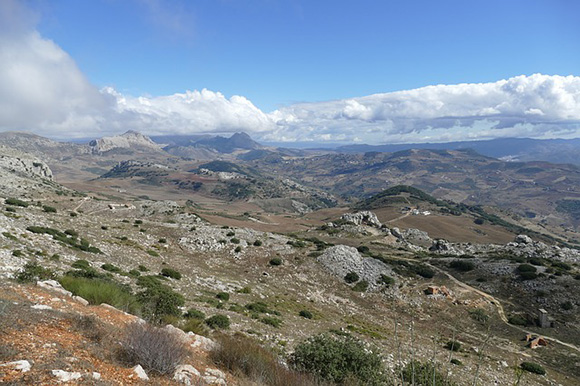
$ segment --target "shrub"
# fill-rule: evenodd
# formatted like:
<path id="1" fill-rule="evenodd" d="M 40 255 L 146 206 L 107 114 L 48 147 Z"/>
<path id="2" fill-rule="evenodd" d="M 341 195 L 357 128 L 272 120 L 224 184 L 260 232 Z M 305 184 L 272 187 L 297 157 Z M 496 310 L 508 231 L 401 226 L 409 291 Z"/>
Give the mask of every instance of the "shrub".
<path id="1" fill-rule="evenodd" d="M 534 266 L 530 264 L 520 264 L 516 269 L 518 273 L 531 272 L 535 273 L 537 270 L 538 269 Z"/>
<path id="2" fill-rule="evenodd" d="M 217 298 L 224 301 L 228 301 L 230 299 L 230 295 L 226 292 L 218 292 L 220 293 L 216 294 L 216 298 Z"/>
<path id="3" fill-rule="evenodd" d="M 227 233 L 226 234 L 227 237 L 231 237 L 235 236 L 235 232 L 234 231 L 230 231 Z"/>
<path id="4" fill-rule="evenodd" d="M 458 351 L 461 349 L 461 343 L 455 340 L 450 340 L 445 344 L 445 348 L 451 351 L 457 352 Z"/>
<path id="5" fill-rule="evenodd" d="M 346 274 L 344 278 L 345 282 L 349 283 L 349 284 L 357 282 L 360 279 L 358 274 L 355 272 L 350 272 Z"/>
<path id="6" fill-rule="evenodd" d="M 228 329 L 230 326 L 230 320 L 228 316 L 221 314 L 216 314 L 206 319 L 205 322 L 210 328 L 215 329 Z"/>
<path id="7" fill-rule="evenodd" d="M 154 327 L 148 324 L 132 323 L 126 327 L 121 343 L 121 359 L 130 366 L 140 364 L 145 370 L 163 375 L 171 373 L 186 357 L 188 353 L 187 345 L 177 336 L 168 330 L 163 328 Z"/>
<path id="8" fill-rule="evenodd" d="M 435 275 L 435 271 L 426 265 L 422 264 L 417 265 L 413 266 L 413 271 L 418 275 L 424 278 L 433 278 Z"/>
<path id="9" fill-rule="evenodd" d="M 29 262 L 24 265 L 23 269 L 15 274 L 14 277 L 17 281 L 24 283 L 29 282 L 33 282 L 39 280 L 45 280 L 52 279 L 56 276 L 52 270 L 42 267 L 38 263 L 34 262 Z"/>
<path id="10" fill-rule="evenodd" d="M 238 244 L 240 243 L 240 239 L 238 238 L 234 238 L 236 237 L 232 238 L 231 237 L 230 242 L 234 244 Z"/>
<path id="11" fill-rule="evenodd" d="M 253 245 L 257 247 L 262 246 L 262 241 L 260 240 L 255 240 L 253 243 Z"/>
<path id="12" fill-rule="evenodd" d="M 12 251 L 12 255 L 16 257 L 23 257 L 24 255 L 23 251 L 19 249 L 17 249 Z"/>
<path id="13" fill-rule="evenodd" d="M 546 373 L 545 369 L 540 365 L 532 362 L 522 362 L 520 366 L 523 370 L 533 373 L 541 375 L 545 375 Z"/>
<path id="14" fill-rule="evenodd" d="M 299 312 L 299 316 L 303 317 L 307 319 L 312 319 L 313 317 L 313 313 L 307 310 L 302 310 Z"/>
<path id="15" fill-rule="evenodd" d="M 91 304 L 100 304 L 105 303 L 127 312 L 138 313 L 140 306 L 134 295 L 125 287 L 113 282 L 100 279 L 91 279 L 83 277 L 77 277 L 65 275 L 59 281 L 64 288 L 72 293 L 85 299 Z"/>
<path id="16" fill-rule="evenodd" d="M 146 266 L 142 265 L 139 265 L 138 268 L 139 271 L 144 272 L 148 272 L 149 270 Z"/>
<path id="17" fill-rule="evenodd" d="M 413 361 L 407 364 L 402 370 L 402 377 L 404 382 L 410 384 L 413 380 L 415 385 L 420 386 L 455 386 L 453 382 L 449 381 L 446 375 L 439 371 L 439 368 L 433 363 L 427 362 L 423 363 L 418 361 Z"/>
<path id="18" fill-rule="evenodd" d="M 364 292 L 368 289 L 369 285 L 368 281 L 364 280 L 362 280 L 357 283 L 356 283 L 352 289 L 353 291 L 360 292 Z"/>
<path id="19" fill-rule="evenodd" d="M 274 266 L 278 266 L 282 265 L 282 259 L 280 258 L 272 258 L 269 262 L 270 265 Z"/>
<path id="20" fill-rule="evenodd" d="M 378 281 L 378 284 L 382 284 L 388 287 L 395 283 L 395 279 L 387 275 L 383 274 L 381 274 Z"/>
<path id="21" fill-rule="evenodd" d="M 158 241 L 158 243 L 162 244 L 167 243 L 167 242 L 166 238 L 160 238 Z"/>
<path id="22" fill-rule="evenodd" d="M 272 326 L 276 328 L 280 327 L 283 321 L 281 319 L 274 317 L 263 317 L 260 321 L 265 324 Z"/>
<path id="23" fill-rule="evenodd" d="M 44 212 L 49 213 L 56 213 L 57 211 L 57 209 L 53 207 L 49 206 L 44 206 L 42 207 Z"/>
<path id="24" fill-rule="evenodd" d="M 255 303 L 250 303 L 245 306 L 248 310 L 253 312 L 260 313 L 267 313 L 270 311 L 266 303 L 260 302 L 253 302 Z"/>
<path id="25" fill-rule="evenodd" d="M 451 269 L 452 268 L 459 271 L 465 272 L 473 270 L 475 266 L 472 262 L 463 260 L 453 260 L 449 265 Z"/>
<path id="26" fill-rule="evenodd" d="M 508 317 L 508 322 L 513 325 L 526 326 L 527 326 L 528 323 L 526 318 L 520 315 L 512 315 Z"/>
<path id="27" fill-rule="evenodd" d="M 143 224 L 143 221 L 141 220 L 135 220 L 134 223 L 135 225 L 139 225 Z"/>
<path id="28" fill-rule="evenodd" d="M 208 331 L 207 327 L 204 323 L 203 319 L 192 318 L 188 318 L 182 325 L 180 328 L 185 332 L 192 332 L 198 335 L 206 335 Z"/>
<path id="29" fill-rule="evenodd" d="M 573 305 L 571 301 L 567 301 L 560 304 L 560 305 L 562 309 L 567 311 L 572 309 L 573 307 Z"/>
<path id="30" fill-rule="evenodd" d="M 468 311 L 471 317 L 471 318 L 481 323 L 485 323 L 489 320 L 489 316 L 487 314 L 484 309 L 479 308 Z"/>
<path id="31" fill-rule="evenodd" d="M 552 267 L 559 268 L 568 271 L 572 269 L 572 266 L 569 264 L 565 262 L 559 261 L 555 261 L 551 263 Z"/>
<path id="32" fill-rule="evenodd" d="M 122 272 L 122 270 L 118 267 L 112 264 L 106 263 L 100 266 L 104 270 L 111 272 L 118 273 Z"/>
<path id="33" fill-rule="evenodd" d="M 189 309 L 184 315 L 184 317 L 191 319 L 197 319 L 204 320 L 206 316 L 205 315 L 203 312 L 196 309 Z"/>
<path id="34" fill-rule="evenodd" d="M 450 360 L 450 363 L 456 365 L 460 366 L 464 364 L 458 359 L 454 358 Z"/>
<path id="35" fill-rule="evenodd" d="M 133 269 L 128 272 L 129 276 L 135 277 L 139 277 L 141 274 L 141 272 L 139 270 Z"/>
<path id="36" fill-rule="evenodd" d="M 520 278 L 523 280 L 532 280 L 537 278 L 537 276 L 538 276 L 536 272 L 524 271 L 526 272 L 520 272 Z"/>
<path id="37" fill-rule="evenodd" d="M 238 253 L 242 251 L 242 250 L 241 246 L 237 246 L 234 250 L 235 253 Z"/>
<path id="38" fill-rule="evenodd" d="M 28 207 L 29 205 L 29 203 L 15 198 L 8 198 L 5 200 L 5 204 L 8 205 L 24 207 Z"/>
<path id="39" fill-rule="evenodd" d="M 182 276 L 181 273 L 174 269 L 170 268 L 163 268 L 161 271 L 161 275 L 166 277 L 173 278 L 173 279 L 180 280 Z"/>
<path id="40" fill-rule="evenodd" d="M 537 266 L 543 266 L 544 264 L 544 263 L 543 259 L 536 257 L 531 257 L 533 258 L 529 258 L 528 261 L 531 264 Z"/>
<path id="41" fill-rule="evenodd" d="M 210 357 L 216 365 L 226 369 L 235 374 L 242 374 L 248 378 L 256 384 L 274 386 L 301 385 L 302 386 L 320 386 L 320 383 L 315 380 L 310 375 L 288 369 L 282 364 L 277 356 L 269 350 L 261 346 L 253 340 L 240 334 L 234 336 L 222 335 L 217 338 L 217 347 L 210 352 Z"/>
<path id="42" fill-rule="evenodd" d="M 478 218 L 474 220 L 474 223 L 478 225 L 483 225 L 485 222 L 485 220 L 481 218 Z"/>
<path id="43" fill-rule="evenodd" d="M 158 252 L 154 250 L 150 249 L 149 249 L 145 252 L 148 252 L 146 253 L 153 257 L 158 257 L 160 256 Z"/>
<path id="44" fill-rule="evenodd" d="M 136 296 L 143 306 L 143 316 L 148 320 L 155 322 L 159 321 L 166 316 L 181 316 L 180 307 L 184 305 L 185 301 L 182 295 L 174 291 L 168 286 L 163 284 L 156 278 L 152 276 L 140 276 L 137 280 L 138 285 L 146 288 Z"/>
<path id="45" fill-rule="evenodd" d="M 383 373 L 384 370 L 381 357 L 373 350 L 369 349 L 360 341 L 351 336 L 337 336 L 326 334 L 321 334 L 311 337 L 303 342 L 299 343 L 290 358 L 290 362 L 293 368 L 299 371 L 311 373 L 327 381 L 340 383 L 353 378 L 362 384 L 369 385 L 376 385 L 383 384 L 385 380 Z"/>

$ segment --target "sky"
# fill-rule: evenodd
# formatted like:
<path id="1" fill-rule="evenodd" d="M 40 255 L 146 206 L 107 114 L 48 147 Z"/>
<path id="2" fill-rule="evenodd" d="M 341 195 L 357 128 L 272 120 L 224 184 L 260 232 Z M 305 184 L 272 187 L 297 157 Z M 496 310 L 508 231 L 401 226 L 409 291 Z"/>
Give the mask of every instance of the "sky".
<path id="1" fill-rule="evenodd" d="M 254 139 L 271 142 L 370 143 L 436 142 L 507 137 L 562 138 L 580 137 L 580 12 L 580 2 L 572 0 L 405 1 L 247 0 L 0 0 L 0 131 L 28 131 L 53 138 L 90 138 L 136 130 L 150 135 L 248 132 Z"/>

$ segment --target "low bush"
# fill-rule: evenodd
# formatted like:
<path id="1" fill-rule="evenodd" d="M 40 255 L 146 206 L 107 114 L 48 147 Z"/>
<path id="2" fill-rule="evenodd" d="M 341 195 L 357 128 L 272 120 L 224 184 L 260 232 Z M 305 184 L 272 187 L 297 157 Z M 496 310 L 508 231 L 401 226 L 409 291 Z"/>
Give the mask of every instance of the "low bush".
<path id="1" fill-rule="evenodd" d="M 129 289 L 117 283 L 100 279 L 91 279 L 83 277 L 75 277 L 66 275 L 59 279 L 60 284 L 67 290 L 78 296 L 82 297 L 90 303 L 96 305 L 105 303 L 127 312 L 135 314 L 139 312 L 140 306 L 136 297 L 131 293 Z"/>
<path id="2" fill-rule="evenodd" d="M 230 242 L 234 244 L 238 244 L 240 243 L 240 239 L 238 238 L 234 238 L 236 237 L 232 238 L 231 237 Z"/>
<path id="3" fill-rule="evenodd" d="M 269 262 L 270 265 L 274 266 L 278 266 L 282 265 L 282 259 L 280 258 L 272 258 Z"/>
<path id="4" fill-rule="evenodd" d="M 210 328 L 215 329 L 228 329 L 230 326 L 230 320 L 228 316 L 220 314 L 216 314 L 206 319 L 205 322 Z"/>
<path id="5" fill-rule="evenodd" d="M 310 373 L 326 381 L 340 383 L 353 379 L 363 385 L 381 385 L 385 383 L 384 369 L 380 355 L 360 341 L 350 335 L 344 336 L 338 336 L 327 334 L 321 334 L 312 337 L 298 344 L 294 352 L 290 357 L 290 365 L 298 371 Z"/>
<path id="6" fill-rule="evenodd" d="M 565 301 L 567 302 L 562 302 L 560 305 L 562 309 L 568 311 L 572 309 L 573 309 L 573 305 L 571 301 Z"/>
<path id="7" fill-rule="evenodd" d="M 536 363 L 530 362 L 522 362 L 520 366 L 523 370 L 533 373 L 541 375 L 545 375 L 546 373 L 545 369 L 540 365 Z"/>
<path id="8" fill-rule="evenodd" d="M 300 316 L 307 319 L 312 319 L 313 317 L 313 313 L 307 310 L 302 310 L 299 312 L 299 316 Z"/>
<path id="9" fill-rule="evenodd" d="M 198 335 L 207 335 L 208 332 L 207 325 L 205 324 L 203 319 L 190 318 L 186 320 L 181 324 L 180 328 L 185 332 L 192 332 Z"/>
<path id="10" fill-rule="evenodd" d="M 366 292 L 369 286 L 369 285 L 368 281 L 364 280 L 362 280 L 358 282 L 353 286 L 352 290 L 358 292 Z"/>
<path id="11" fill-rule="evenodd" d="M 360 278 L 358 274 L 355 272 L 350 272 L 346 274 L 344 278 L 345 282 L 349 283 L 349 284 L 357 282 Z"/>
<path id="12" fill-rule="evenodd" d="M 463 260 L 453 260 L 449 265 L 450 268 L 454 269 L 459 271 L 466 272 L 473 270 L 475 266 L 472 262 Z"/>
<path id="13" fill-rule="evenodd" d="M 457 352 L 458 351 L 461 349 L 461 343 L 455 340 L 450 340 L 445 344 L 445 348 L 451 351 Z"/>
<path id="14" fill-rule="evenodd" d="M 44 206 L 42 207 L 44 212 L 49 213 L 56 213 L 57 211 L 57 209 L 53 207 L 49 206 Z"/>
<path id="15" fill-rule="evenodd" d="M 184 305 L 185 301 L 184 297 L 165 284 L 162 284 L 158 278 L 154 276 L 140 276 L 137 280 L 136 284 L 145 289 L 137 294 L 137 298 L 142 305 L 142 312 L 145 319 L 154 322 L 158 322 L 167 316 L 180 316 L 181 312 L 180 308 Z"/>
<path id="16" fill-rule="evenodd" d="M 148 252 L 146 253 L 153 257 L 158 257 L 160 256 L 158 252 L 154 250 L 150 249 L 149 249 L 145 252 Z"/>
<path id="17" fill-rule="evenodd" d="M 201 311 L 191 308 L 193 309 L 189 309 L 184 315 L 185 318 L 196 319 L 204 320 L 205 318 L 205 314 Z"/>
<path id="18" fill-rule="evenodd" d="M 142 265 L 139 265 L 138 268 L 139 271 L 144 272 L 148 272 L 149 270 L 146 266 Z"/>
<path id="19" fill-rule="evenodd" d="M 104 270 L 111 272 L 118 273 L 122 272 L 122 270 L 118 267 L 114 265 L 109 263 L 106 263 L 100 266 Z"/>
<path id="20" fill-rule="evenodd" d="M 242 251 L 242 250 L 241 246 L 237 246 L 234 250 L 235 253 L 238 253 Z"/>
<path id="21" fill-rule="evenodd" d="M 178 280 L 180 280 L 182 277 L 181 273 L 174 269 L 170 268 L 163 268 L 161 271 L 161 275 L 167 277 Z"/>
<path id="22" fill-rule="evenodd" d="M 5 204 L 8 205 L 24 207 L 28 207 L 29 205 L 29 203 L 15 198 L 8 198 L 5 200 Z"/>
<path id="23" fill-rule="evenodd" d="M 281 326 L 283 322 L 281 319 L 274 317 L 264 317 L 259 320 L 263 323 L 274 327 L 277 328 Z"/>
<path id="24" fill-rule="evenodd" d="M 471 318 L 481 323 L 486 323 L 489 319 L 489 314 L 488 316 L 484 309 L 480 308 L 475 308 L 477 309 L 470 310 L 469 313 Z"/>
<path id="25" fill-rule="evenodd" d="M 572 266 L 569 264 L 565 262 L 559 261 L 554 261 L 551 263 L 552 267 L 557 268 L 568 271 L 572 269 Z"/>
<path id="26" fill-rule="evenodd" d="M 54 279 L 55 273 L 51 270 L 43 267 L 35 262 L 29 262 L 24 265 L 23 269 L 17 272 L 14 277 L 17 281 L 22 283 L 33 282 L 40 280 Z"/>
<path id="27" fill-rule="evenodd" d="M 508 319 L 508 322 L 513 325 L 526 326 L 528 325 L 527 319 L 524 317 L 520 315 L 510 315 Z"/>
<path id="28" fill-rule="evenodd" d="M 456 365 L 460 366 L 464 364 L 458 359 L 454 358 L 450 360 L 450 363 Z"/>
<path id="29" fill-rule="evenodd" d="M 223 301 L 227 301 L 231 298 L 230 297 L 229 293 L 225 292 L 220 292 L 216 294 L 216 298 L 217 298 Z"/>
<path id="30" fill-rule="evenodd" d="M 172 373 L 177 365 L 178 365 L 187 357 L 188 351 L 187 345 L 177 336 L 168 330 L 163 328 L 154 327 L 148 324 L 132 323 L 126 327 L 121 342 L 121 346 L 120 359 L 129 366 L 134 366 L 139 364 L 147 371 L 157 373 L 162 375 Z"/>
<path id="31" fill-rule="evenodd" d="M 253 245 L 257 247 L 262 246 L 262 241 L 260 240 L 255 240 L 253 243 Z"/>
<path id="32" fill-rule="evenodd" d="M 395 283 L 395 279 L 387 275 L 383 274 L 381 274 L 378 281 L 378 284 L 381 284 L 386 286 L 389 287 Z"/>
<path id="33" fill-rule="evenodd" d="M 427 362 L 412 361 L 403 368 L 401 372 L 404 384 L 411 384 L 411 382 L 418 386 L 456 386 L 453 382 L 448 379 L 447 375 L 440 371 L 439 367 L 435 363 Z"/>
<path id="34" fill-rule="evenodd" d="M 534 266 L 530 264 L 520 264 L 516 269 L 518 273 L 529 272 L 534 272 L 534 274 L 537 270 L 538 269 Z"/>
<path id="35" fill-rule="evenodd" d="M 275 354 L 269 350 L 261 346 L 253 340 L 240 334 L 232 336 L 222 335 L 217 337 L 217 344 L 215 349 L 210 352 L 210 358 L 217 365 L 235 374 L 242 374 L 256 384 L 262 385 L 277 386 L 297 385 L 306 386 L 324 386 L 310 375 L 306 374 L 286 368 Z"/>
<path id="36" fill-rule="evenodd" d="M 537 278 L 538 276 L 537 272 L 525 271 L 524 272 L 520 272 L 519 275 L 522 280 L 533 280 Z"/>

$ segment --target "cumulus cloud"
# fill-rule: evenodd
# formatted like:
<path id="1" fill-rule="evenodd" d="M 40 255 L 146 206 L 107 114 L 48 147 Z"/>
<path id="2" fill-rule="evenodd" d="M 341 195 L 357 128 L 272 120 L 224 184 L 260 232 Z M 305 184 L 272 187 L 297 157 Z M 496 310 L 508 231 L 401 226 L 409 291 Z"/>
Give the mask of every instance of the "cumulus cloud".
<path id="1" fill-rule="evenodd" d="M 280 140 L 312 140 L 321 134 L 334 141 L 398 142 L 459 140 L 508 136 L 551 137 L 580 135 L 580 77 L 535 74 L 530 76 L 519 76 L 491 83 L 428 86 L 418 89 L 373 95 L 343 100 L 292 105 L 273 112 L 271 116 L 277 123 L 277 129 L 265 137 Z M 318 128 L 315 134 L 312 128 Z"/>

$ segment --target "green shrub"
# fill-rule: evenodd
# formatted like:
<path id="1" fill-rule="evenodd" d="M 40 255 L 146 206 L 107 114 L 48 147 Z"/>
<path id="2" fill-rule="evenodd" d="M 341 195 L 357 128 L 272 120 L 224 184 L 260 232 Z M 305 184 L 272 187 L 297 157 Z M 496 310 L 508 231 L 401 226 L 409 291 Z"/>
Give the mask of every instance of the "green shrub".
<path id="1" fill-rule="evenodd" d="M 106 264 L 102 264 L 101 267 L 102 269 L 110 272 L 119 273 L 123 271 L 118 267 L 114 265 L 109 263 L 104 263 Z"/>
<path id="2" fill-rule="evenodd" d="M 358 292 L 364 292 L 368 289 L 369 285 L 368 281 L 365 280 L 361 280 L 353 286 L 352 290 Z"/>
<path id="3" fill-rule="evenodd" d="M 234 238 L 236 237 L 232 238 L 231 237 L 230 242 L 234 244 L 238 244 L 240 243 L 240 239 L 238 238 Z"/>
<path id="4" fill-rule="evenodd" d="M 405 384 L 411 384 L 414 380 L 414 384 L 418 386 L 453 386 L 456 384 L 448 379 L 447 375 L 442 373 L 434 363 L 427 362 L 423 363 L 418 361 L 412 361 L 405 366 L 402 370 L 402 377 Z"/>
<path id="5" fill-rule="evenodd" d="M 206 318 L 205 314 L 201 311 L 191 308 L 193 309 L 189 309 L 184 315 L 185 318 L 196 319 L 204 320 Z"/>
<path id="6" fill-rule="evenodd" d="M 383 274 L 381 274 L 378 280 L 378 284 L 381 284 L 386 286 L 389 287 L 393 284 L 395 283 L 395 279 L 387 275 Z"/>
<path id="7" fill-rule="evenodd" d="M 360 341 L 351 336 L 337 336 L 326 334 L 322 334 L 311 337 L 303 342 L 299 343 L 290 358 L 290 364 L 296 370 L 313 374 L 320 378 L 331 382 L 340 383 L 353 378 L 362 384 L 369 385 L 382 385 L 386 381 L 381 357 L 374 350 L 367 347 Z"/>
<path id="8" fill-rule="evenodd" d="M 159 284 L 148 287 L 143 291 L 137 294 L 137 297 L 143 306 L 143 315 L 145 319 L 153 322 L 157 322 L 161 320 L 166 316 L 180 316 L 181 312 L 180 307 L 184 305 L 185 301 L 182 295 L 176 292 L 166 285 Z"/>
<path id="9" fill-rule="evenodd" d="M 464 364 L 458 359 L 454 358 L 450 360 L 450 363 L 456 365 L 460 366 Z"/>
<path id="10" fill-rule="evenodd" d="M 49 206 L 44 206 L 42 207 L 44 212 L 49 213 L 56 213 L 57 211 L 57 209 L 53 207 Z"/>
<path id="11" fill-rule="evenodd" d="M 528 323 L 526 318 L 520 315 L 510 315 L 508 319 L 508 322 L 513 325 L 526 326 L 527 326 Z"/>
<path id="12" fill-rule="evenodd" d="M 134 223 L 135 225 L 139 225 L 143 224 L 143 221 L 141 220 L 135 220 Z"/>
<path id="13" fill-rule="evenodd" d="M 483 225 L 485 222 L 485 220 L 481 218 L 476 218 L 474 221 L 475 224 L 479 225 Z"/>
<path id="14" fill-rule="evenodd" d="M 244 287 L 238 290 L 237 292 L 243 294 L 250 294 L 251 292 L 251 287 L 245 286 L 247 287 Z"/>
<path id="15" fill-rule="evenodd" d="M 424 278 L 432 278 L 434 277 L 436 272 L 432 269 L 426 265 L 422 264 L 417 264 L 419 265 L 414 265 L 412 269 L 418 275 Z"/>
<path id="16" fill-rule="evenodd" d="M 238 253 L 242 251 L 242 250 L 241 246 L 237 246 L 234 250 L 235 253 Z"/>
<path id="17" fill-rule="evenodd" d="M 235 232 L 234 231 L 230 231 L 227 233 L 226 234 L 227 237 L 231 237 L 235 236 Z"/>
<path id="18" fill-rule="evenodd" d="M 544 260 L 540 258 L 536 257 L 531 257 L 533 258 L 529 258 L 528 261 L 531 264 L 537 266 L 543 266 L 544 264 Z"/>
<path id="19" fill-rule="evenodd" d="M 180 328 L 185 332 L 192 332 L 198 335 L 206 335 L 207 333 L 207 327 L 204 323 L 203 318 L 202 319 L 196 318 L 188 318 L 181 326 Z"/>
<path id="20" fill-rule="evenodd" d="M 72 293 L 85 299 L 91 304 L 99 305 L 97 304 L 105 303 L 127 312 L 133 313 L 137 313 L 140 307 L 138 301 L 129 289 L 114 282 L 108 281 L 101 279 L 92 279 L 81 277 L 76 277 L 65 275 L 59 281 L 64 288 Z"/>
<path id="21" fill-rule="evenodd" d="M 252 303 L 249 303 L 244 307 L 250 311 L 258 313 L 267 313 L 270 311 L 266 303 L 260 302 L 256 302 Z"/>
<path id="22" fill-rule="evenodd" d="M 228 316 L 221 314 L 216 314 L 206 319 L 205 322 L 210 328 L 215 329 L 228 329 L 230 325 L 230 320 Z"/>
<path id="23" fill-rule="evenodd" d="M 42 267 L 38 263 L 34 262 L 29 262 L 24 265 L 23 269 L 16 273 L 14 277 L 18 282 L 25 283 L 32 282 L 40 280 L 45 280 L 52 279 L 56 276 L 52 270 Z"/>
<path id="24" fill-rule="evenodd" d="M 9 232 L 2 232 L 2 235 L 7 238 L 11 240 L 16 241 L 18 240 L 17 237 L 16 237 Z"/>
<path id="25" fill-rule="evenodd" d="M 479 308 L 468 311 L 471 317 L 471 318 L 481 323 L 486 323 L 489 319 L 489 314 L 488 316 L 484 309 Z"/>
<path id="26" fill-rule="evenodd" d="M 283 321 L 281 319 L 274 317 L 264 317 L 259 320 L 263 323 L 272 326 L 276 328 L 280 327 Z"/>
<path id="27" fill-rule="evenodd" d="M 91 268 L 90 263 L 86 260 L 82 259 L 78 259 L 80 260 L 77 260 L 71 264 L 71 267 L 81 269 L 86 269 Z"/>
<path id="28" fill-rule="evenodd" d="M 144 272 L 148 272 L 149 270 L 146 266 L 142 265 L 139 265 L 138 268 L 139 271 Z"/>
<path id="29" fill-rule="evenodd" d="M 276 258 L 272 258 L 269 262 L 270 265 L 274 266 L 278 266 L 282 265 L 282 259 L 277 257 Z"/>
<path id="30" fill-rule="evenodd" d="M 29 203 L 15 198 L 8 198 L 5 200 L 5 204 L 8 205 L 24 207 L 28 207 L 29 205 Z"/>
<path id="31" fill-rule="evenodd" d="M 568 271 L 572 269 L 572 266 L 569 264 L 565 262 L 559 261 L 554 261 L 550 264 L 555 268 L 559 268 Z"/>
<path id="32" fill-rule="evenodd" d="M 517 272 L 520 273 L 527 272 L 531 272 L 535 273 L 537 270 L 538 269 L 534 266 L 530 264 L 520 264 L 516 269 Z"/>
<path id="33" fill-rule="evenodd" d="M 12 251 L 12 255 L 16 257 L 23 257 L 24 255 L 23 251 L 19 249 L 17 249 Z"/>
<path id="34" fill-rule="evenodd" d="M 257 247 L 262 246 L 262 241 L 260 240 L 255 240 L 253 243 L 253 245 Z"/>
<path id="35" fill-rule="evenodd" d="M 545 369 L 540 365 L 536 363 L 530 362 L 522 362 L 520 366 L 523 370 L 533 373 L 541 375 L 545 375 L 546 373 Z"/>
<path id="36" fill-rule="evenodd" d="M 445 348 L 451 351 L 453 351 L 455 352 L 460 350 L 461 348 L 461 343 L 458 341 L 454 340 L 450 340 L 445 344 Z"/>
<path id="37" fill-rule="evenodd" d="M 360 279 L 358 274 L 355 272 L 350 272 L 346 274 L 344 278 L 345 282 L 349 283 L 349 284 L 357 282 Z"/>
<path id="38" fill-rule="evenodd" d="M 307 319 L 312 319 L 313 317 L 313 313 L 307 310 L 302 310 L 299 312 L 299 316 L 303 317 Z"/>
<path id="39" fill-rule="evenodd" d="M 459 271 L 465 272 L 473 270 L 475 266 L 472 262 L 463 260 L 453 260 L 449 265 L 451 269 L 452 268 Z"/>
<path id="40" fill-rule="evenodd" d="M 150 249 L 149 248 L 146 252 L 151 256 L 154 257 L 158 257 L 160 256 L 158 252 L 154 250 Z"/>
<path id="41" fill-rule="evenodd" d="M 229 293 L 225 292 L 220 292 L 216 294 L 216 298 L 217 298 L 223 301 L 227 301 L 231 298 L 230 297 Z"/>
<path id="42" fill-rule="evenodd" d="M 161 271 L 161 275 L 167 277 L 177 280 L 180 280 L 182 277 L 181 273 L 174 269 L 170 268 L 163 268 Z"/>
<path id="43" fill-rule="evenodd" d="M 567 301 L 560 304 L 560 305 L 562 309 L 567 311 L 573 309 L 573 305 L 571 301 Z"/>
<path id="44" fill-rule="evenodd" d="M 520 272 L 520 274 L 519 275 L 522 280 L 533 280 L 537 278 L 538 276 L 539 275 L 535 272 L 526 271 L 524 272 Z"/>
<path id="45" fill-rule="evenodd" d="M 158 243 L 163 244 L 167 243 L 167 239 L 165 238 L 160 238 L 158 241 Z"/>

